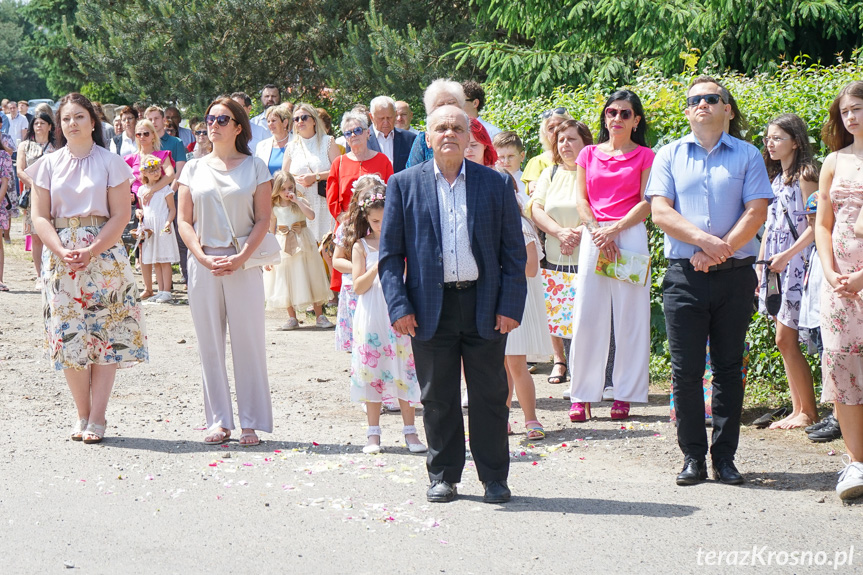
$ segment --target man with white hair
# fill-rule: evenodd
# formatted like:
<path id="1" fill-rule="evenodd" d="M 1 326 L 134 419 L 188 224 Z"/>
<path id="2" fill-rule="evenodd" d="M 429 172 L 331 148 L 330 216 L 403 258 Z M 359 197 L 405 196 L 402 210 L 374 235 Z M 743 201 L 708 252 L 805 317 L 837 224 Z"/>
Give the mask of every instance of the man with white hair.
<path id="1" fill-rule="evenodd" d="M 404 170 L 416 135 L 408 131 L 402 130 L 395 127 L 396 106 L 394 100 L 387 96 L 378 96 L 372 100 L 369 106 L 373 125 L 368 144 L 370 149 L 383 153 L 391 162 L 395 173 Z"/>

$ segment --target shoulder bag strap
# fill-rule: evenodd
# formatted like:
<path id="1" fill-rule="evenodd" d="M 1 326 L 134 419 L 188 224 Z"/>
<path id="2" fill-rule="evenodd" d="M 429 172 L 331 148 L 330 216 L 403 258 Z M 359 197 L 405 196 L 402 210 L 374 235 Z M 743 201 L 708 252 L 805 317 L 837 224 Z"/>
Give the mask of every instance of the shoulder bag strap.
<path id="1" fill-rule="evenodd" d="M 216 189 L 216 194 L 219 200 L 221 206 L 225 215 L 231 235 L 234 246 L 238 253 L 240 253 L 242 246 L 240 246 L 238 240 L 231 223 L 230 217 L 226 208 L 224 204 L 222 193 Z"/>
<path id="2" fill-rule="evenodd" d="M 789 214 L 787 205 L 784 201 L 780 200 L 781 209 L 782 209 L 784 217 L 789 226 L 791 234 L 795 242 L 799 239 L 799 233 L 797 232 L 796 225 Z"/>

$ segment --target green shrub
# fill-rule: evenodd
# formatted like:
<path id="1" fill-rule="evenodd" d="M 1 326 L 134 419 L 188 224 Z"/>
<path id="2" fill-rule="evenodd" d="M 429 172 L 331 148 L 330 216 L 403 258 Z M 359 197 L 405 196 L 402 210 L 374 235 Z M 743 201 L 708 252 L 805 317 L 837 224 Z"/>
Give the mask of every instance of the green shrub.
<path id="1" fill-rule="evenodd" d="M 731 91 L 750 126 L 744 137 L 759 147 L 767 122 L 782 113 L 796 113 L 808 124 L 811 141 L 820 159 L 829 152 L 820 140 L 820 130 L 827 117 L 829 106 L 841 87 L 849 82 L 863 77 L 863 61 L 856 50 L 848 61 L 840 61 L 833 67 L 810 65 L 803 61 L 783 62 L 775 73 L 746 76 L 735 74 L 713 74 Z M 587 86 L 557 88 L 550 96 L 530 99 L 504 99 L 493 84 L 487 88 L 487 101 L 482 117 L 501 128 L 516 131 L 524 141 L 530 156 L 539 152 L 538 128 L 541 112 L 564 106 L 574 118 L 583 120 L 598 135 L 600 111 L 608 93 L 599 88 Z M 650 129 L 648 136 L 650 144 L 657 148 L 690 132 L 688 123 L 683 113 L 686 90 L 693 75 L 683 74 L 667 78 L 650 69 L 641 69 L 633 84 L 626 87 L 637 93 L 642 100 Z M 751 404 L 791 404 L 781 356 L 776 347 L 773 320 L 755 313 L 747 338 L 750 346 L 747 398 Z M 662 303 L 661 285 L 667 263 L 663 256 L 663 234 L 648 219 L 648 228 L 653 270 L 651 285 L 651 349 L 650 372 L 652 382 L 670 379 L 670 362 Z M 820 392 L 821 375 L 817 356 L 807 356 L 816 381 L 816 392 Z"/>

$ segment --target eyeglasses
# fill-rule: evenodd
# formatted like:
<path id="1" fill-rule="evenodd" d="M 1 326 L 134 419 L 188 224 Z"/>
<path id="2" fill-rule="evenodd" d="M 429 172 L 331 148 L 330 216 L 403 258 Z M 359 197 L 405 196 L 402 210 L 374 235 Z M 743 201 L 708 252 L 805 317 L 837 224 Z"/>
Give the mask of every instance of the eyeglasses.
<path id="1" fill-rule="evenodd" d="M 344 133 L 345 138 L 349 138 L 353 136 L 358 136 L 364 132 L 364 129 L 361 127 L 357 127 L 351 130 L 346 130 Z"/>
<path id="2" fill-rule="evenodd" d="M 135 136 L 139 138 L 149 137 L 151 134 L 152 133 L 148 131 L 144 131 L 142 132 L 137 132 L 136 131 Z"/>
<path id="3" fill-rule="evenodd" d="M 770 142 L 777 143 L 784 141 L 790 140 L 792 138 L 788 137 L 784 138 L 773 136 L 771 137 L 766 137 L 762 138 L 762 141 L 765 146 L 769 144 Z"/>
<path id="4" fill-rule="evenodd" d="M 298 122 L 303 122 L 308 121 L 311 117 L 311 116 L 307 114 L 304 114 L 293 117 L 293 122 L 297 123 Z"/>
<path id="5" fill-rule="evenodd" d="M 703 99 L 708 105 L 713 105 L 717 104 L 721 101 L 724 103 L 723 97 L 719 94 L 707 94 L 703 95 L 699 95 L 689 96 L 686 100 L 688 107 L 694 107 L 699 105 Z"/>
<path id="6" fill-rule="evenodd" d="M 235 119 L 227 115 L 222 115 L 216 116 L 212 115 L 208 115 L 204 118 L 207 125 L 211 125 L 216 122 L 218 125 L 223 127 L 227 125 L 232 119 L 235 123 L 239 124 Z"/>
<path id="7" fill-rule="evenodd" d="M 543 120 L 550 118 L 553 115 L 563 115 L 567 114 L 566 108 L 562 107 L 557 108 L 553 109 L 543 112 L 541 116 Z"/>
<path id="8" fill-rule="evenodd" d="M 628 109 L 606 108 L 605 111 L 605 116 L 611 119 L 615 118 L 619 115 L 621 120 L 630 120 L 633 116 L 633 110 Z"/>
<path id="9" fill-rule="evenodd" d="M 207 135 L 207 131 L 205 130 L 197 130 L 193 133 L 197 136 L 205 136 Z"/>

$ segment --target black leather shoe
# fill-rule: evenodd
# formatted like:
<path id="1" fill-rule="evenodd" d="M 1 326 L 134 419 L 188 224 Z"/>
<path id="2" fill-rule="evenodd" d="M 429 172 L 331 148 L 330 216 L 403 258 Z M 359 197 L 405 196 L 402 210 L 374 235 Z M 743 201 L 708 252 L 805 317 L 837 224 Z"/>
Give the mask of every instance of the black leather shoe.
<path id="1" fill-rule="evenodd" d="M 484 491 L 483 501 L 487 503 L 504 503 L 510 500 L 511 496 L 511 492 L 505 481 L 492 481 L 484 483 L 485 493 Z"/>
<path id="2" fill-rule="evenodd" d="M 719 481 L 724 484 L 733 485 L 738 485 L 744 483 L 744 479 L 735 466 L 732 459 L 720 459 L 713 462 L 713 471 L 714 479 Z"/>
<path id="3" fill-rule="evenodd" d="M 811 441 L 820 443 L 832 441 L 842 437 L 842 433 L 838 421 L 831 415 L 824 419 L 826 423 L 823 427 L 808 434 L 807 436 Z"/>
<path id="4" fill-rule="evenodd" d="M 676 479 L 677 485 L 684 486 L 697 484 L 707 479 L 707 474 L 706 461 L 702 460 L 696 460 L 695 458 L 686 456 L 683 469 Z"/>
<path id="5" fill-rule="evenodd" d="M 456 486 L 445 481 L 438 480 L 433 481 L 427 492 L 427 498 L 428 502 L 441 503 L 451 502 L 457 495 L 457 491 Z"/>

